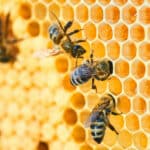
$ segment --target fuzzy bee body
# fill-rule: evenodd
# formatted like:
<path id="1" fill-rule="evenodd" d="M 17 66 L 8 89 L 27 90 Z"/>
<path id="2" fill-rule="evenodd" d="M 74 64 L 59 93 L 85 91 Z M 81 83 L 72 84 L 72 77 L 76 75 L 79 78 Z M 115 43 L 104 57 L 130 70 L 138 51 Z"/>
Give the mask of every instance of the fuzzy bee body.
<path id="1" fill-rule="evenodd" d="M 97 104 L 93 109 L 90 115 L 85 123 L 85 127 L 90 127 L 91 131 L 91 134 L 93 138 L 98 144 L 101 143 L 104 137 L 107 125 L 112 131 L 113 131 L 117 134 L 119 134 L 114 127 L 110 122 L 108 116 L 111 114 L 116 115 L 120 115 L 121 113 L 114 112 L 115 107 L 116 105 L 115 100 L 113 96 L 109 94 L 105 94 L 105 95 L 101 97 L 102 103 Z"/>
<path id="2" fill-rule="evenodd" d="M 75 69 L 72 73 L 70 79 L 72 85 L 75 86 L 85 83 L 90 79 L 92 79 L 92 89 L 96 89 L 97 90 L 95 85 L 94 84 L 94 80 L 97 79 L 95 80 L 100 80 L 102 81 L 108 79 L 111 74 L 112 74 L 113 70 L 113 65 L 111 61 L 107 59 L 103 59 L 98 61 L 93 61 L 93 55 L 91 55 L 91 60 L 88 60 Z"/>

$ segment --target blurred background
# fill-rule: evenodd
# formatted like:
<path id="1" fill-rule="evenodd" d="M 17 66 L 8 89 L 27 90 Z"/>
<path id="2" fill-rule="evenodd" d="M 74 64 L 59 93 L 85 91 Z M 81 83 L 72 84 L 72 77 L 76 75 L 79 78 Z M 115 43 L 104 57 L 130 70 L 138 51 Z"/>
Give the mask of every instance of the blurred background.
<path id="1" fill-rule="evenodd" d="M 15 62 L 0 63 L 0 150 L 73 150 L 150 150 L 150 0 L 67 0 L 0 0 L 0 17 L 5 18 L 10 12 L 10 26 L 15 37 L 25 39 L 15 44 L 18 47 L 19 51 Z M 83 58 L 89 58 L 90 50 L 94 48 L 94 56 L 96 59 L 107 58 L 113 61 L 114 70 L 110 79 L 105 81 L 96 81 L 98 92 L 91 90 L 91 81 L 77 87 L 73 87 L 70 83 L 69 77 L 74 65 L 74 59 L 69 55 L 65 53 L 56 56 L 39 59 L 33 56 L 36 51 L 48 49 L 53 49 L 54 45 L 50 39 L 48 33 L 48 27 L 57 21 L 51 14 L 52 10 L 63 24 L 70 20 L 74 20 L 73 25 L 69 30 L 78 29 L 82 28 L 82 31 L 72 36 L 73 39 L 87 39 L 82 45 L 87 51 Z M 123 115 L 115 116 L 110 115 L 110 120 L 119 133 L 119 136 L 107 128 L 104 139 L 101 144 L 96 144 L 93 140 L 90 133 L 90 129 L 84 127 L 84 123 L 95 105 L 100 101 L 100 96 L 107 92 L 110 93 L 115 97 L 117 105 L 116 112 L 123 112 Z M 1 19 L 4 26 L 4 19 Z M 79 63 L 83 62 L 80 59 Z"/>

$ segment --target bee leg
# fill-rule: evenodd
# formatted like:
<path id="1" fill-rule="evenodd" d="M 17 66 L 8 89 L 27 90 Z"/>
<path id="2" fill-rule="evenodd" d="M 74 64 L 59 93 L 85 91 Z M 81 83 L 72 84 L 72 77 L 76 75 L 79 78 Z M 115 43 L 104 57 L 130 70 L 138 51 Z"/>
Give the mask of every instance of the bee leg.
<path id="1" fill-rule="evenodd" d="M 111 112 L 112 115 L 121 115 L 122 113 L 123 112 L 119 113 L 115 112 Z"/>
<path id="2" fill-rule="evenodd" d="M 117 134 L 119 134 L 112 124 L 109 122 L 108 125 L 109 128 Z"/>
<path id="3" fill-rule="evenodd" d="M 68 29 L 72 26 L 73 22 L 74 21 L 68 21 L 64 27 L 64 32 L 66 33 Z"/>
<path id="4" fill-rule="evenodd" d="M 92 78 L 92 90 L 93 88 L 96 92 L 97 94 L 97 88 L 95 84 L 94 83 L 94 78 Z"/>
<path id="5" fill-rule="evenodd" d="M 84 39 L 80 39 L 82 40 L 73 41 L 73 43 L 77 43 L 86 42 L 86 40 Z"/>
<path id="6" fill-rule="evenodd" d="M 74 30 L 66 35 L 70 36 L 81 31 L 83 29 L 78 29 Z"/>
<path id="7" fill-rule="evenodd" d="M 9 12 L 6 17 L 5 23 L 5 27 L 4 36 L 6 39 L 8 34 L 9 30 L 8 32 L 9 26 L 10 14 Z"/>

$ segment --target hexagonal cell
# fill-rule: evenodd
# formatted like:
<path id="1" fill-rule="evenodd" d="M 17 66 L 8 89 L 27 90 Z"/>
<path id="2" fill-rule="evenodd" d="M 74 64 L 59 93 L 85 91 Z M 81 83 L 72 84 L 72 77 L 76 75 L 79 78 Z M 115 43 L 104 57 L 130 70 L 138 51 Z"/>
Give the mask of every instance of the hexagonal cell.
<path id="1" fill-rule="evenodd" d="M 112 29 L 110 25 L 106 23 L 103 23 L 99 25 L 98 30 L 98 35 L 100 39 L 106 41 L 111 39 L 112 37 Z"/>
<path id="2" fill-rule="evenodd" d="M 92 92 L 93 93 L 89 93 L 86 98 L 87 98 L 86 102 L 87 101 L 88 108 L 92 109 L 93 108 L 100 102 L 100 99 L 98 95 Z"/>
<path id="3" fill-rule="evenodd" d="M 104 138 L 102 142 L 107 145 L 110 146 L 112 146 L 116 143 L 117 137 L 116 133 L 108 128 L 107 128 L 105 132 Z M 114 124 L 113 126 L 115 127 Z"/>
<path id="4" fill-rule="evenodd" d="M 115 23 L 119 21 L 120 17 L 120 9 L 119 11 L 118 7 L 111 5 L 109 6 L 105 9 L 105 15 L 106 13 L 105 17 L 106 15 L 106 21 L 108 21 L 110 23 Z"/>
<path id="5" fill-rule="evenodd" d="M 114 60 L 118 58 L 120 54 L 120 47 L 119 43 L 118 43 L 115 41 L 110 41 L 107 45 L 107 52 L 109 57 Z"/>
<path id="6" fill-rule="evenodd" d="M 85 98 L 83 94 L 79 92 L 76 92 L 72 94 L 70 98 L 70 101 L 75 108 L 80 109 L 84 107 L 85 103 Z"/>
<path id="7" fill-rule="evenodd" d="M 150 97 L 150 80 L 146 79 L 145 79 L 141 81 L 139 86 L 140 90 L 140 92 L 143 96 Z"/>
<path id="8" fill-rule="evenodd" d="M 91 44 L 91 49 L 94 50 L 94 57 L 101 58 L 105 56 L 105 49 L 104 44 L 99 40 L 95 40 L 97 41 L 93 41 Z"/>
<path id="9" fill-rule="evenodd" d="M 37 150 L 49 150 L 49 147 L 47 142 L 41 141 L 38 143 Z"/>
<path id="10" fill-rule="evenodd" d="M 96 36 L 96 28 L 94 24 L 90 22 L 89 22 L 87 23 L 83 26 L 83 27 L 85 35 L 85 37 L 89 40 L 94 40 Z"/>
<path id="11" fill-rule="evenodd" d="M 56 69 L 59 73 L 64 73 L 68 71 L 69 61 L 68 63 L 68 58 L 64 56 L 60 56 L 56 57 L 55 61 L 55 65 Z"/>
<path id="12" fill-rule="evenodd" d="M 139 60 L 135 60 L 132 64 L 131 67 L 131 71 L 133 76 L 138 79 L 142 78 L 145 74 L 145 67 L 144 63 Z"/>
<path id="13" fill-rule="evenodd" d="M 59 19 L 60 11 L 60 7 L 55 3 L 51 3 L 48 8 L 48 11 L 49 17 L 52 22 L 55 21 L 56 21 L 56 19 L 52 13 L 51 12 L 55 13 L 55 14 Z"/>
<path id="14" fill-rule="evenodd" d="M 50 22 L 48 20 L 44 20 L 41 25 L 41 34 L 46 38 L 50 37 L 49 36 L 48 29 L 50 25 Z"/>
<path id="15" fill-rule="evenodd" d="M 110 0 L 99 0 L 99 1 L 102 5 L 106 5 L 110 3 Z"/>
<path id="16" fill-rule="evenodd" d="M 146 114 L 146 115 L 142 117 L 141 123 L 142 127 L 145 131 L 150 133 L 150 115 Z"/>
<path id="17" fill-rule="evenodd" d="M 77 120 L 77 115 L 75 110 L 71 108 L 66 108 L 63 115 L 63 118 L 67 125 L 72 125 L 76 124 Z"/>
<path id="18" fill-rule="evenodd" d="M 126 130 L 122 130 L 119 134 L 118 139 L 120 145 L 124 148 L 128 148 L 132 143 L 132 137 L 130 133 Z"/>
<path id="19" fill-rule="evenodd" d="M 119 24 L 115 26 L 114 33 L 114 37 L 115 35 L 116 40 L 123 41 L 127 40 L 128 38 L 128 28 L 125 24 L 121 23 L 119 23 Z"/>
<path id="20" fill-rule="evenodd" d="M 125 119 L 126 119 L 126 126 L 129 130 L 134 131 L 135 131 L 139 129 L 139 121 L 137 115 L 136 115 L 132 113 L 128 114 L 130 115 L 127 115 Z"/>
<path id="21" fill-rule="evenodd" d="M 91 112 L 89 110 L 85 109 L 84 110 L 80 112 L 79 117 L 80 122 L 83 124 L 84 127 L 85 123 L 89 116 Z"/>
<path id="22" fill-rule="evenodd" d="M 133 140 L 134 144 L 137 149 L 142 149 L 140 150 L 145 149 L 146 149 L 148 145 L 148 139 L 146 135 L 142 132 L 138 132 L 133 135 Z"/>
<path id="23" fill-rule="evenodd" d="M 120 112 L 124 113 L 128 113 L 129 112 L 131 108 L 131 104 L 130 100 L 127 96 L 123 95 L 119 96 L 117 100 L 118 101 L 117 105 L 117 109 L 118 108 Z"/>
<path id="24" fill-rule="evenodd" d="M 84 3 L 91 4 L 95 3 L 95 0 L 83 0 L 86 2 Z"/>
<path id="25" fill-rule="evenodd" d="M 34 6 L 33 12 L 36 18 L 42 20 L 46 17 L 47 13 L 47 9 L 45 5 L 39 2 L 40 3 L 36 3 Z"/>
<path id="26" fill-rule="evenodd" d="M 145 6 L 147 7 L 142 7 L 139 12 L 139 19 L 142 23 L 149 24 L 150 24 L 150 7 Z"/>
<path id="27" fill-rule="evenodd" d="M 76 4 L 80 2 L 80 0 L 69 0 L 74 4 Z"/>
<path id="28" fill-rule="evenodd" d="M 74 126 L 72 133 L 72 136 L 75 142 L 77 143 L 81 143 L 85 141 L 86 133 L 85 134 L 85 129 L 79 125 L 75 125 L 77 126 Z"/>
<path id="29" fill-rule="evenodd" d="M 141 114 L 145 113 L 146 109 L 146 104 L 145 100 L 141 97 L 140 96 L 136 96 L 133 100 L 133 110 L 140 115 Z"/>
<path id="30" fill-rule="evenodd" d="M 81 144 L 80 150 L 93 150 L 93 148 L 88 144 L 83 144 L 82 146 Z"/>
<path id="31" fill-rule="evenodd" d="M 128 0 L 114 0 L 114 1 L 117 5 L 121 5 L 121 6 L 125 4 L 127 1 Z"/>
<path id="32" fill-rule="evenodd" d="M 123 78 L 124 77 L 128 76 L 129 72 L 129 66 L 128 62 L 125 62 L 127 61 L 120 59 L 122 60 L 118 60 L 115 64 L 115 73 L 119 76 Z"/>
<path id="33" fill-rule="evenodd" d="M 139 42 L 143 40 L 144 40 L 145 36 L 145 32 L 143 27 L 141 25 L 137 24 L 133 26 L 132 26 L 130 30 L 130 34 L 132 39 L 133 40 L 137 42 Z"/>
<path id="34" fill-rule="evenodd" d="M 95 80 L 95 84 L 97 87 L 97 93 L 101 94 L 105 92 L 106 92 L 107 88 L 107 83 L 108 81 L 111 77 L 107 80 L 103 81 Z"/>
<path id="35" fill-rule="evenodd" d="M 35 37 L 33 36 L 38 36 L 40 32 L 40 27 L 38 22 L 34 20 L 31 20 L 28 24 L 27 28 L 27 32 L 32 36 Z"/>
<path id="36" fill-rule="evenodd" d="M 60 4 L 63 4 L 67 1 L 65 0 L 58 0 L 56 1 Z"/>
<path id="37" fill-rule="evenodd" d="M 92 21 L 96 22 L 100 22 L 103 18 L 103 10 L 100 6 L 96 5 L 95 5 L 91 7 L 91 15 L 90 13 Z"/>
<path id="38" fill-rule="evenodd" d="M 120 94 L 122 90 L 122 85 L 120 80 L 116 77 L 111 77 L 111 78 L 108 83 L 109 83 L 108 86 L 108 87 L 110 91 L 111 92 L 116 95 Z"/>
<path id="39" fill-rule="evenodd" d="M 124 122 L 124 120 L 122 115 L 110 115 L 110 122 L 114 125 L 116 130 L 119 132 L 120 129 L 123 128 Z M 119 111 L 119 113 L 120 113 L 120 112 Z"/>
<path id="40" fill-rule="evenodd" d="M 137 91 L 135 90 L 137 90 L 137 86 L 136 81 L 131 78 L 129 78 L 125 80 L 124 83 L 124 91 L 127 95 L 132 96 L 134 96 L 135 95 Z"/>
<path id="41" fill-rule="evenodd" d="M 81 4 L 78 6 L 77 5 L 76 12 L 76 16 L 79 21 L 84 22 L 88 20 L 88 9 L 85 5 Z"/>
<path id="42" fill-rule="evenodd" d="M 142 59 L 147 61 L 150 60 L 150 43 L 146 42 L 142 43 L 139 47 L 139 55 Z"/>
<path id="43" fill-rule="evenodd" d="M 143 4 L 144 0 L 131 0 L 133 4 L 138 6 Z"/>
<path id="44" fill-rule="evenodd" d="M 136 8 L 131 5 L 127 5 L 127 6 L 123 8 L 122 15 L 123 20 L 127 23 L 131 24 L 135 22 L 136 21 L 136 17 L 137 13 Z"/>
<path id="45" fill-rule="evenodd" d="M 126 58 L 130 60 L 134 58 L 136 55 L 136 45 L 131 41 L 127 41 L 129 42 L 124 43 L 122 47 L 122 55 Z"/>
<path id="46" fill-rule="evenodd" d="M 62 83 L 62 87 L 63 86 L 65 90 L 69 91 L 73 91 L 77 88 L 71 84 L 70 79 L 70 75 L 68 74 L 66 74 L 63 79 Z"/>
<path id="47" fill-rule="evenodd" d="M 19 14 L 22 18 L 27 19 L 29 19 L 30 18 L 32 14 L 31 9 L 31 5 L 30 4 L 26 2 L 27 3 L 22 3 L 19 8 Z"/>
<path id="48" fill-rule="evenodd" d="M 69 5 L 67 4 L 63 6 L 62 9 L 62 15 L 65 21 L 69 21 L 74 19 L 74 13 L 73 8 Z"/>

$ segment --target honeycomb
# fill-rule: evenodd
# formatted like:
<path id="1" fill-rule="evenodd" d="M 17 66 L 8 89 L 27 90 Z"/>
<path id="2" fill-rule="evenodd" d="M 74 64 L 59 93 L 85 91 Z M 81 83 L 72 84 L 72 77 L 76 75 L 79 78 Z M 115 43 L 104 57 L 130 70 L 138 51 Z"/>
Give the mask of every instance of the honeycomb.
<path id="1" fill-rule="evenodd" d="M 0 63 L 0 131 L 0 150 L 72 150 L 150 150 L 150 56 L 150 0 L 132 0 L 130 1 L 124 0 L 33 0 L 0 0 L 0 13 L 6 13 L 11 12 L 12 28 L 16 37 L 25 39 L 17 44 L 20 51 L 15 62 L 6 64 Z M 48 35 L 48 27 L 56 21 L 51 15 L 50 10 L 55 13 L 63 24 L 70 20 L 74 20 L 73 25 L 70 30 L 81 28 L 84 30 L 71 37 L 75 39 L 88 39 L 82 46 L 88 51 L 84 56 L 85 59 L 89 57 L 90 49 L 94 49 L 94 55 L 97 59 L 106 57 L 113 61 L 114 70 L 110 79 L 105 81 L 96 81 L 97 89 L 97 93 L 91 89 L 91 83 L 90 81 L 80 86 L 75 87 L 70 84 L 69 77 L 71 71 L 74 64 L 72 58 L 66 54 L 38 59 L 33 57 L 33 53 L 39 50 L 50 48 L 54 46 Z M 124 114 L 117 116 L 110 115 L 110 120 L 119 133 L 119 136 L 107 128 L 105 134 L 105 136 L 101 144 L 96 144 L 93 140 L 89 129 L 84 127 L 84 123 L 93 108 L 100 100 L 100 96 L 106 92 L 110 92 L 115 97 L 117 105 L 116 110 Z"/>

